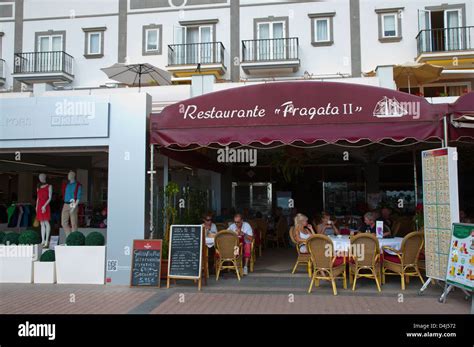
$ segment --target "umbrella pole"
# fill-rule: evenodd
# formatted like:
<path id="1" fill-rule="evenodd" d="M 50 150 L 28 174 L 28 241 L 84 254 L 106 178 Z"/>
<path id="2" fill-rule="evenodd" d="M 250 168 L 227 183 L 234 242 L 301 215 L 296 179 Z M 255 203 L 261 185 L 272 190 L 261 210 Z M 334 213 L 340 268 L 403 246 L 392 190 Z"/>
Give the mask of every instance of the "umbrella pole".
<path id="1" fill-rule="evenodd" d="M 141 85 L 142 69 L 142 65 L 140 65 L 139 68 L 139 73 L 138 71 L 139 77 L 139 94 L 141 90 Z"/>
<path id="2" fill-rule="evenodd" d="M 410 79 L 410 74 L 408 74 L 408 93 L 411 94 L 411 90 Z"/>
<path id="3" fill-rule="evenodd" d="M 416 156 L 416 151 L 414 148 L 412 152 L 413 158 L 413 166 L 414 180 L 414 184 L 415 202 L 415 210 L 418 204 L 418 190 L 417 175 Z M 416 219 L 416 230 L 419 231 L 418 219 Z"/>

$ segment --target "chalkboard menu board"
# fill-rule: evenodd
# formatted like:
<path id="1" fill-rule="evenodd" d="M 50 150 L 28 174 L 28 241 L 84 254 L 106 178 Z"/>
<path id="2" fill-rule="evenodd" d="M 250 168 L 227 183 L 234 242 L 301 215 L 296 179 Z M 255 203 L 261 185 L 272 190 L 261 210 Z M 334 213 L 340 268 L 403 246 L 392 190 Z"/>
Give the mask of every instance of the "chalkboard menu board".
<path id="1" fill-rule="evenodd" d="M 200 279 L 201 275 L 202 248 L 203 246 L 203 233 L 201 225 L 171 225 L 170 241 L 169 260 L 168 264 L 169 268 L 168 274 L 168 278 Z"/>
<path id="2" fill-rule="evenodd" d="M 133 243 L 132 262 L 131 271 L 131 286 L 160 286 L 161 255 L 162 247 L 162 240 L 134 240 Z"/>

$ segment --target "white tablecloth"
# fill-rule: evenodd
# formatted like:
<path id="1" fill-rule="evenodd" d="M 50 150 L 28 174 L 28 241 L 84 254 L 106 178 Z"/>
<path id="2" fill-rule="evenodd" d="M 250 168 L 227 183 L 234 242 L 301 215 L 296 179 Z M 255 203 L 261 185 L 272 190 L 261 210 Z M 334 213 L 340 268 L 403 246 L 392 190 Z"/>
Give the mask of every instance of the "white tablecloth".
<path id="1" fill-rule="evenodd" d="M 342 235 L 338 236 L 330 236 L 333 242 L 334 246 L 334 252 L 348 252 L 350 247 L 350 242 L 349 235 Z M 388 246 L 397 250 L 400 250 L 403 238 L 399 237 L 393 238 L 385 238 L 379 239 L 380 248 L 382 249 L 383 246 Z"/>

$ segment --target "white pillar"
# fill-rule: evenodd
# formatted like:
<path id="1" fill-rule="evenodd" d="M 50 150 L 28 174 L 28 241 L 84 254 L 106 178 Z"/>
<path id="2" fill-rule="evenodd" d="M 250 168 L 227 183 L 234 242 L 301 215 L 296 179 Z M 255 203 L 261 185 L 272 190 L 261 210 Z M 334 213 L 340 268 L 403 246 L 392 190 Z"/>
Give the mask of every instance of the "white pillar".
<path id="1" fill-rule="evenodd" d="M 151 97 L 145 93 L 110 95 L 111 110 L 110 125 L 108 187 L 107 259 L 107 264 L 115 264 L 115 269 L 106 268 L 107 281 L 112 284 L 126 285 L 130 283 L 131 251 L 134 239 L 144 239 L 149 215 L 148 187 L 149 181 L 147 175 L 148 162 L 149 116 L 151 109 Z"/>

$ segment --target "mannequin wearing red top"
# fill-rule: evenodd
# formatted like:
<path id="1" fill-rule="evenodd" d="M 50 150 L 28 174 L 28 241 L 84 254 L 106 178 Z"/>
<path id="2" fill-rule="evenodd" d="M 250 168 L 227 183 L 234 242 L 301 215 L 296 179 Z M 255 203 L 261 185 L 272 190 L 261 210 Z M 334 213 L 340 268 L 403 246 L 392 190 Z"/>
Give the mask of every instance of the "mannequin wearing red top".
<path id="1" fill-rule="evenodd" d="M 39 180 L 40 182 L 37 187 L 36 215 L 37 220 L 40 222 L 41 226 L 42 243 L 43 247 L 47 248 L 48 246 L 50 231 L 51 230 L 50 223 L 51 216 L 50 209 L 50 203 L 52 196 L 52 186 L 46 183 L 46 174 L 42 173 L 39 176 Z"/>

